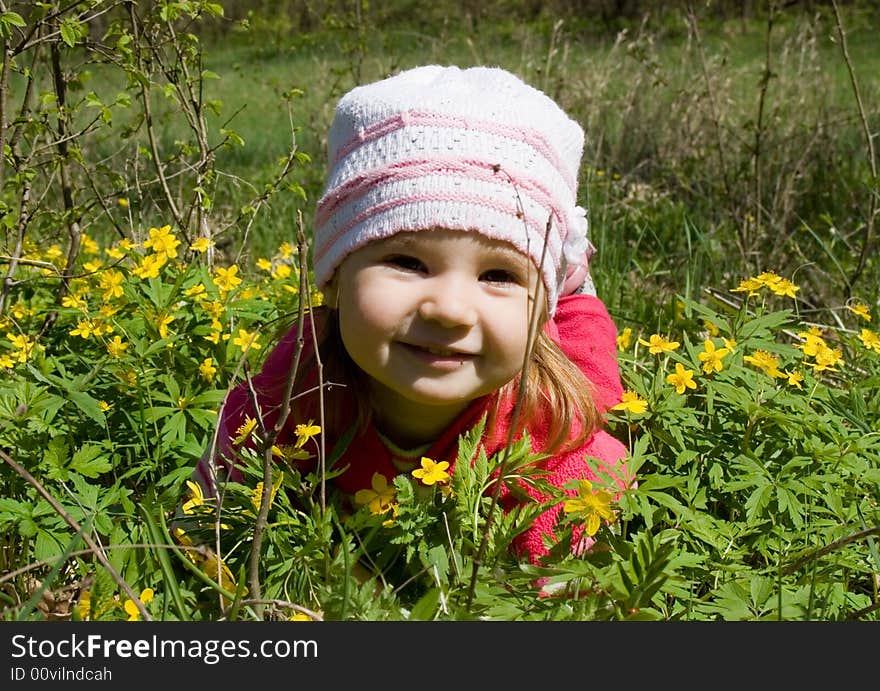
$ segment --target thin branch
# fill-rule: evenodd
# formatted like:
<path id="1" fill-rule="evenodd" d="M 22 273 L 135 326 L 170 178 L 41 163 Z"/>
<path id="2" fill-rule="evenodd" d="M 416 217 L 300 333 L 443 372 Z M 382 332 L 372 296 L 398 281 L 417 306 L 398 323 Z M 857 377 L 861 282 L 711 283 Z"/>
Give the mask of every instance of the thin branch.
<path id="1" fill-rule="evenodd" d="M 474 558 L 472 571 L 466 601 L 466 610 L 470 609 L 475 592 L 478 573 L 487 548 L 490 530 L 493 522 L 493 518 L 500 499 L 501 487 L 506 470 L 522 405 L 525 398 L 528 372 L 539 328 L 539 305 L 541 304 L 542 284 L 539 278 L 538 284 L 527 326 L 528 330 L 527 345 L 517 387 L 517 395 L 512 412 L 507 441 L 499 464 L 498 477 L 494 484 L 489 508 L 478 551 Z M 547 221 L 540 262 L 537 268 L 540 276 L 546 255 L 553 218 L 552 213 Z M 516 194 L 517 206 L 521 209 L 521 199 L 517 190 Z"/>
<path id="2" fill-rule="evenodd" d="M 789 575 L 795 572 L 809 562 L 836 550 L 841 547 L 874 534 L 880 535 L 880 527 L 872 527 L 843 537 L 813 552 L 804 556 L 786 567 L 782 571 L 783 575 Z"/>
<path id="3" fill-rule="evenodd" d="M 869 207 L 866 220 L 864 240 L 859 257 L 856 268 L 848 282 L 848 297 L 852 297 L 852 288 L 863 272 L 867 261 L 873 240 L 874 222 L 877 214 L 878 180 L 878 173 L 875 149 L 866 111 L 862 99 L 852 60 L 849 54 L 846 33 L 843 26 L 837 1 L 832 0 L 837 31 L 840 41 L 841 50 L 846 64 L 858 110 L 866 143 L 868 162 L 871 172 L 871 187 L 869 195 Z"/>

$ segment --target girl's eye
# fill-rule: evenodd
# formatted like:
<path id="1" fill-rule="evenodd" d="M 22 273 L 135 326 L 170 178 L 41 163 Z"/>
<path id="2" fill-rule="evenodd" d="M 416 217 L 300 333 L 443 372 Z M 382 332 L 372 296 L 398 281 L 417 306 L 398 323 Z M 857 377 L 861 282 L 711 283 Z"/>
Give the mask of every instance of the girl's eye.
<path id="1" fill-rule="evenodd" d="M 422 261 L 415 257 L 407 255 L 394 255 L 384 259 L 384 263 L 404 271 L 421 272 L 426 271 L 426 266 Z"/>
<path id="2" fill-rule="evenodd" d="M 510 271 L 502 269 L 494 269 L 483 272 L 480 277 L 480 280 L 491 283 L 506 284 L 519 284 L 520 280 L 517 275 Z"/>

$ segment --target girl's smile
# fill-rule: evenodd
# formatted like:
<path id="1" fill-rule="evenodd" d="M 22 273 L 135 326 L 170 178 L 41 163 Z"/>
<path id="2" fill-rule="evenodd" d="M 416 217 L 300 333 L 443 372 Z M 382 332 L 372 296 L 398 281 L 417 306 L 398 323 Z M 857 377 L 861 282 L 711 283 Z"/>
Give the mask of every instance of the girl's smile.
<path id="1" fill-rule="evenodd" d="M 531 302 L 540 284 L 539 275 L 531 261 L 508 244 L 473 232 L 438 229 L 397 235 L 370 244 L 350 254 L 341 265 L 327 293 L 328 302 L 338 306 L 342 340 L 351 358 L 367 375 L 377 417 L 387 434 L 412 441 L 436 429 L 442 429 L 472 401 L 496 390 L 514 378 L 521 369 L 526 353 Z"/>

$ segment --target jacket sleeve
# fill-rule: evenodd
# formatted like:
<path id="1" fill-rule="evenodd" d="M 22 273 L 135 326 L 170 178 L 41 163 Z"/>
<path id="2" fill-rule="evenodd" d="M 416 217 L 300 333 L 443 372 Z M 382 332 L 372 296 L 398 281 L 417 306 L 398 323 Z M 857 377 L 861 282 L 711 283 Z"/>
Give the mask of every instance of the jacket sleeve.
<path id="1" fill-rule="evenodd" d="M 623 390 L 617 360 L 617 329 L 603 302 L 595 296 L 579 294 L 560 298 L 554 318 L 545 325 L 545 330 L 569 358 L 580 368 L 595 387 L 596 401 L 601 413 L 620 402 Z"/>
<path id="2" fill-rule="evenodd" d="M 240 428 L 248 418 L 257 419 L 251 388 L 247 381 L 242 381 L 227 393 L 219 413 L 216 435 L 196 466 L 192 478 L 200 484 L 206 496 L 214 496 L 218 481 L 227 478 L 233 481 L 241 481 L 242 474 L 231 461 L 233 454 L 233 442 Z M 274 424 L 284 393 L 285 385 L 297 340 L 297 328 L 288 331 L 269 354 L 258 374 L 252 378 L 252 387 L 258 396 L 261 415 L 267 426 Z"/>

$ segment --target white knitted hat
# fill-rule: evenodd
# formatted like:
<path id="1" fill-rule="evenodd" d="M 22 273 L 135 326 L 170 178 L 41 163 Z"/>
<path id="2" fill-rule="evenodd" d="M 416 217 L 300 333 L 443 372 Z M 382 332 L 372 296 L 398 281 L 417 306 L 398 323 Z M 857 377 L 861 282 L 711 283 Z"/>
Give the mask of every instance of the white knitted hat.
<path id="1" fill-rule="evenodd" d="M 577 180 L 585 133 L 551 98 L 503 69 L 482 67 L 464 69 L 431 65 L 408 70 L 390 78 L 353 89 L 339 100 L 329 134 L 329 177 L 316 211 L 314 238 L 315 281 L 323 289 L 345 256 L 371 242 L 402 232 L 436 228 L 472 230 L 490 238 L 509 242 L 540 266 L 549 218 L 548 252 L 543 260 L 542 277 L 547 290 L 549 313 L 553 314 L 568 263 L 577 264 L 587 247 L 585 211 L 576 205 Z"/>

